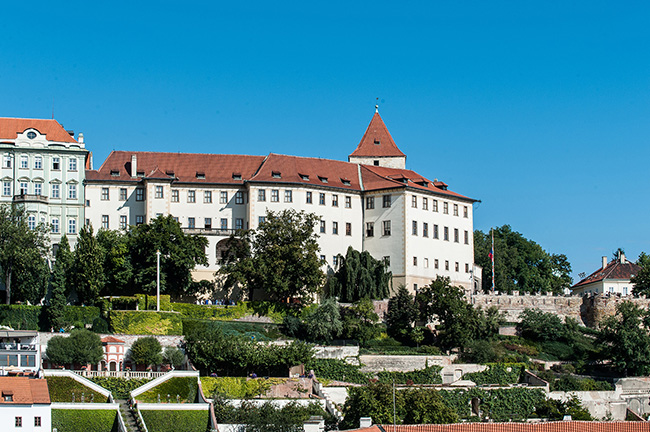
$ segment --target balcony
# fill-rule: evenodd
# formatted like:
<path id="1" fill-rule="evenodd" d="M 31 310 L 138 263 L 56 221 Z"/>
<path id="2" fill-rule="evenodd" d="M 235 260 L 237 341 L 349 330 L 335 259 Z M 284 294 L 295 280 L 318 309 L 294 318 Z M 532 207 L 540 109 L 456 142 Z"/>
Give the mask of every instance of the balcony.
<path id="1" fill-rule="evenodd" d="M 181 228 L 185 234 L 198 234 L 206 236 L 230 236 L 244 230 L 230 229 L 226 229 L 204 228 Z"/>
<path id="2" fill-rule="evenodd" d="M 13 343 L 0 343 L 0 350 L 3 351 L 23 351 L 21 352 L 28 351 L 36 351 L 36 346 L 35 344 Z"/>
<path id="3" fill-rule="evenodd" d="M 35 203 L 48 204 L 49 200 L 47 196 L 30 194 L 21 194 L 19 195 L 14 195 L 13 200 L 14 203 Z"/>

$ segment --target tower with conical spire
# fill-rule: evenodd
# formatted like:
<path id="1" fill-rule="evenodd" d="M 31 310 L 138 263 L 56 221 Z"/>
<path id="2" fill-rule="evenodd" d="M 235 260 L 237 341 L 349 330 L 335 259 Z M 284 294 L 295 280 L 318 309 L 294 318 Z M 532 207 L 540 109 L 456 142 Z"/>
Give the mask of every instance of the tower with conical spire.
<path id="1" fill-rule="evenodd" d="M 349 155 L 349 162 L 361 164 L 403 169 L 405 168 L 406 156 L 396 145 L 381 117 L 378 112 L 378 107 L 376 104 L 375 112 L 369 125 L 365 133 L 357 147 L 353 153 Z"/>

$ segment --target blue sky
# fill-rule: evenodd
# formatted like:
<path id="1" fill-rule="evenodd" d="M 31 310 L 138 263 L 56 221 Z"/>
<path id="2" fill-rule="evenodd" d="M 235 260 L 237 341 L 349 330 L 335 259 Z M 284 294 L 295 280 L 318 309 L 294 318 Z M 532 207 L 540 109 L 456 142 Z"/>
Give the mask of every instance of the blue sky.
<path id="1" fill-rule="evenodd" d="M 47 118 L 53 116 L 68 129 L 83 132 L 97 168 L 112 149 L 256 154 L 281 153 L 345 160 L 361 139 L 379 96 L 380 112 L 399 147 L 407 154 L 407 167 L 448 183 L 453 190 L 483 201 L 475 207 L 475 229 L 508 224 L 552 253 L 566 253 L 576 274 L 596 270 L 601 257 L 622 246 L 634 260 L 641 251 L 650 252 L 648 174 L 650 123 L 650 4 L 646 2 L 560 1 L 530 2 L 513 1 L 339 2 L 169 2 L 11 2 L 3 7 L 3 27 L 0 42 L 0 116 Z"/>

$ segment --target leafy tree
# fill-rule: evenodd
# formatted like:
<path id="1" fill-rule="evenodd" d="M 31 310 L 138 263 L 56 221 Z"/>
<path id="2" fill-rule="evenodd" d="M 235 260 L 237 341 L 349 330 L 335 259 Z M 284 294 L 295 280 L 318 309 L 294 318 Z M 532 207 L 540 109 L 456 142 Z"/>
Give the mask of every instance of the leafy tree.
<path id="1" fill-rule="evenodd" d="M 133 268 L 130 260 L 129 251 L 128 236 L 119 231 L 102 229 L 98 231 L 96 236 L 98 244 L 102 251 L 103 262 L 102 263 L 105 279 L 103 295 L 128 295 L 133 294 L 137 286 L 131 283 L 133 276 Z"/>
<path id="2" fill-rule="evenodd" d="M 292 298 L 305 298 L 316 292 L 321 287 L 324 276 L 321 269 L 322 264 L 317 254 L 319 248 L 314 228 L 318 220 L 316 215 L 290 209 L 275 213 L 267 210 L 265 222 L 261 223 L 257 229 L 242 233 L 240 241 L 230 241 L 232 248 L 228 253 L 228 258 L 218 273 L 226 276 L 225 284 L 228 289 L 237 284 L 246 285 L 252 295 L 254 289 L 262 289 L 274 301 L 285 302 Z"/>
<path id="3" fill-rule="evenodd" d="M 66 296 L 68 285 L 69 273 L 73 259 L 67 236 L 64 235 L 61 240 L 55 256 L 55 260 L 50 281 L 51 296 L 46 311 L 48 326 L 56 330 L 64 327 L 65 323 L 64 316 L 65 308 L 67 303 Z"/>
<path id="4" fill-rule="evenodd" d="M 411 333 L 413 330 L 413 325 L 418 318 L 419 313 L 413 297 L 404 285 L 400 286 L 396 295 L 389 299 L 386 317 L 387 331 L 388 335 L 396 339 L 403 341 L 409 340 Z"/>
<path id="5" fill-rule="evenodd" d="M 379 318 L 375 312 L 373 302 L 368 298 L 364 298 L 359 300 L 349 307 L 342 309 L 343 315 L 343 337 L 349 339 L 357 339 L 363 345 L 379 336 L 380 332 L 380 328 L 378 324 Z"/>
<path id="6" fill-rule="evenodd" d="M 42 224 L 38 224 L 31 230 L 28 225 L 28 216 L 23 207 L 16 205 L 1 205 L 0 210 L 0 274 L 5 284 L 6 296 L 5 300 L 7 305 L 11 303 L 14 285 L 16 288 L 16 297 L 20 300 L 28 300 L 35 304 L 43 297 L 49 270 L 46 270 L 45 258 L 47 254 L 47 228 Z"/>
<path id="7" fill-rule="evenodd" d="M 616 314 L 605 319 L 601 324 L 601 330 L 598 340 L 603 348 L 603 358 L 610 359 L 613 367 L 626 375 L 631 374 L 638 376 L 650 374 L 650 311 L 645 310 L 630 302 L 626 301 L 617 305 Z"/>
<path id="8" fill-rule="evenodd" d="M 448 424 L 458 422 L 458 417 L 455 411 L 449 407 L 445 405 L 438 391 L 433 389 L 425 389 L 421 388 L 408 390 L 403 394 L 404 398 L 404 413 L 402 418 L 403 424 Z"/>
<path id="9" fill-rule="evenodd" d="M 69 340 L 69 337 L 59 336 L 54 336 L 48 341 L 45 353 L 48 360 L 52 363 L 58 365 L 65 365 L 72 362 L 72 347 Z"/>
<path id="10" fill-rule="evenodd" d="M 162 355 L 163 361 L 175 368 L 179 368 L 183 363 L 185 359 L 185 355 L 181 349 L 174 347 L 166 347 Z"/>
<path id="11" fill-rule="evenodd" d="M 550 313 L 545 313 L 538 309 L 526 309 L 519 315 L 520 321 L 516 327 L 518 334 L 525 338 L 537 341 L 550 341 L 555 340 L 564 333 L 564 326 L 561 320 L 557 315 Z"/>
<path id="12" fill-rule="evenodd" d="M 559 400 L 547 399 L 537 405 L 535 410 L 539 417 L 546 418 L 550 420 L 562 420 L 565 415 L 571 415 L 572 420 L 581 421 L 592 421 L 594 420 L 587 409 L 583 407 L 579 398 L 575 395 L 571 395 L 567 401 L 565 402 Z"/>
<path id="13" fill-rule="evenodd" d="M 93 304 L 104 285 L 103 254 L 95 236 L 94 237 L 92 226 L 87 225 L 80 230 L 74 254 L 74 261 L 72 267 L 72 271 L 75 290 L 81 303 L 86 305 Z"/>
<path id="14" fill-rule="evenodd" d="M 135 284 L 139 289 L 149 293 L 155 293 L 156 289 L 157 261 L 156 251 L 161 250 L 161 272 L 160 276 L 161 284 L 161 292 L 178 296 L 189 294 L 192 287 L 191 270 L 197 265 L 208 265 L 207 258 L 205 252 L 208 242 L 205 237 L 198 235 L 186 235 L 182 230 L 179 223 L 171 215 L 157 217 L 147 224 L 142 224 L 131 228 L 128 234 L 128 246 Z"/>
<path id="15" fill-rule="evenodd" d="M 640 267 L 638 273 L 633 276 L 629 281 L 634 285 L 633 289 L 633 293 L 635 296 L 644 295 L 650 298 L 650 255 L 648 255 L 643 251 L 639 256 L 636 264 Z"/>
<path id="16" fill-rule="evenodd" d="M 147 336 L 149 337 L 138 338 L 133 344 L 130 351 L 131 351 L 130 356 L 134 363 L 147 366 L 158 365 L 162 363 L 163 357 L 161 352 L 162 348 L 160 343 L 154 336 Z"/>
<path id="17" fill-rule="evenodd" d="M 523 292 L 547 292 L 560 293 L 571 285 L 571 266 L 564 254 L 550 254 L 543 250 L 541 246 L 534 242 L 523 237 L 520 233 L 513 231 L 508 224 L 494 229 L 495 268 L 496 290 L 509 293 L 516 290 Z M 485 269 L 491 269 L 491 263 L 489 255 L 492 245 L 490 232 L 484 233 L 476 229 L 474 236 L 475 262 Z M 491 277 L 483 277 L 483 289 L 486 293 L 491 289 L 492 283 Z"/>
<path id="18" fill-rule="evenodd" d="M 85 329 L 74 329 L 68 339 L 70 344 L 71 362 L 77 364 L 97 364 L 104 358 L 104 354 L 100 337 L 97 334 Z"/>
<path id="19" fill-rule="evenodd" d="M 327 299 L 305 318 L 305 328 L 307 336 L 310 341 L 329 343 L 340 335 L 343 329 L 342 322 L 340 316 L 339 306 L 334 298 Z"/>
<path id="20" fill-rule="evenodd" d="M 339 301 L 346 302 L 353 302 L 363 298 L 378 299 L 383 299 L 389 297 L 389 286 L 391 278 L 391 273 L 386 270 L 386 265 L 381 261 L 374 259 L 368 251 L 360 252 L 349 246 L 345 257 L 339 256 L 340 265 L 337 271 L 328 280 L 328 296 L 338 297 Z"/>
<path id="21" fill-rule="evenodd" d="M 392 424 L 394 419 L 393 403 L 393 390 L 390 385 L 378 382 L 374 383 L 372 382 L 365 386 L 348 388 L 348 395 L 343 410 L 344 418 L 341 424 L 341 429 L 350 429 L 358 426 L 361 417 L 371 417 L 374 424 Z M 403 399 L 396 394 L 396 412 L 402 412 Z M 399 423 L 399 419 L 395 419 Z"/>

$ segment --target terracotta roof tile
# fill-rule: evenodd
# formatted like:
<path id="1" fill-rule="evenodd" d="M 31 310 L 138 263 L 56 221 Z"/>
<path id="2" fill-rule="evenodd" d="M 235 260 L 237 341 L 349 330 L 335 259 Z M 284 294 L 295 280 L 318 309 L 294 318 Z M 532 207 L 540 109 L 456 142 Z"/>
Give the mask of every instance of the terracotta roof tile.
<path id="1" fill-rule="evenodd" d="M 112 336 L 107 336 L 101 339 L 102 344 L 103 343 L 119 343 L 124 344 L 125 342 Z"/>
<path id="2" fill-rule="evenodd" d="M 391 425 L 382 425 L 383 430 L 387 432 L 499 432 L 649 432 L 650 426 L 647 422 L 612 422 L 580 421 L 560 421 L 558 422 L 522 423 L 462 423 L 442 425 L 399 425 L 395 427 Z"/>
<path id="3" fill-rule="evenodd" d="M 629 280 L 633 275 L 638 274 L 640 268 L 637 264 L 627 261 L 623 264 L 617 259 L 612 261 L 604 268 L 600 268 L 574 285 L 573 288 L 607 279 Z"/>
<path id="4" fill-rule="evenodd" d="M 375 112 L 367 129 L 359 144 L 355 150 L 350 156 L 365 157 L 405 157 L 405 154 L 399 150 L 378 112 Z"/>
<path id="5" fill-rule="evenodd" d="M 26 377 L 0 377 L 0 404 L 50 404 L 50 399 L 46 379 L 34 379 Z M 6 401 L 4 396 L 11 395 L 13 401 Z"/>
<path id="6" fill-rule="evenodd" d="M 51 141 L 60 142 L 76 143 L 77 142 L 56 120 L 44 119 L 3 118 L 0 117 L 0 139 L 6 139 L 11 140 L 16 139 L 18 134 L 23 132 L 28 129 L 32 128 L 37 130 L 42 134 L 46 135 L 47 140 Z"/>

